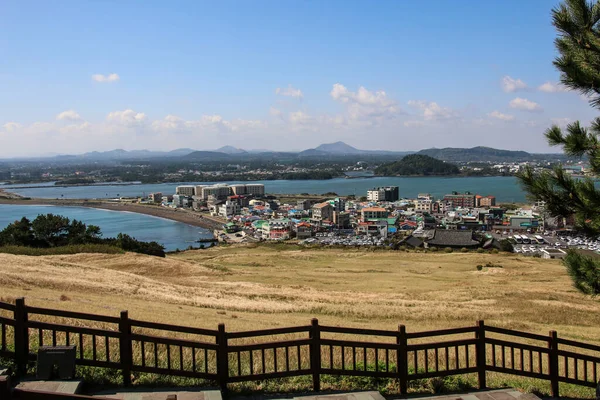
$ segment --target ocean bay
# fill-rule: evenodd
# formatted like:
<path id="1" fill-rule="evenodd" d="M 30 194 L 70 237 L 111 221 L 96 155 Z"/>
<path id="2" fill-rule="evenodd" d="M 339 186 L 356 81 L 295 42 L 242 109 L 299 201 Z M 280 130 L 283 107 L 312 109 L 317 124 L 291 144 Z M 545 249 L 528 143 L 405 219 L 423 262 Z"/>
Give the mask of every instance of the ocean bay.
<path id="1" fill-rule="evenodd" d="M 23 217 L 33 220 L 37 215 L 50 213 L 65 216 L 71 219 L 77 219 L 89 225 L 96 225 L 100 227 L 104 237 L 113 237 L 120 233 L 124 233 L 143 241 L 155 241 L 163 245 L 167 251 L 182 250 L 190 246 L 199 247 L 199 243 L 194 242 L 202 238 L 212 238 L 212 233 L 208 230 L 183 223 L 161 218 L 130 212 L 105 210 L 86 207 L 56 206 L 50 205 L 0 205 L 0 229 Z"/>
<path id="2" fill-rule="evenodd" d="M 342 196 L 354 195 L 358 197 L 366 195 L 368 189 L 379 186 L 398 186 L 402 198 L 415 198 L 420 193 L 429 193 L 436 198 L 440 198 L 453 191 L 463 192 L 468 191 L 479 194 L 496 196 L 498 202 L 525 202 L 526 198 L 516 178 L 511 176 L 505 177 L 373 177 L 339 178 L 327 180 L 268 180 L 251 182 L 264 184 L 267 193 L 276 194 L 321 194 L 332 192 Z M 47 184 L 39 185 L 21 185 L 30 187 L 20 188 L 15 185 L 0 187 L 23 196 L 35 198 L 57 199 L 104 199 L 120 197 L 142 197 L 154 192 L 161 192 L 165 194 L 174 194 L 176 186 L 184 184 L 214 184 L 218 182 L 186 182 L 182 183 L 98 185 L 61 187 Z M 223 183 L 233 184 L 250 182 L 228 181 Z"/>

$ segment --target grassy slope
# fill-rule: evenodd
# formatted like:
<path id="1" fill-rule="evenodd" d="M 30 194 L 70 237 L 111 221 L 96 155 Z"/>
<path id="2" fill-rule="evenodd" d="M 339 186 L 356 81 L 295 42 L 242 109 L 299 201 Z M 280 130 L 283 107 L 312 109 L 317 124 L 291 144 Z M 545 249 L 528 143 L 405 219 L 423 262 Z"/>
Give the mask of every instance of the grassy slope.
<path id="1" fill-rule="evenodd" d="M 203 327 L 215 328 L 218 322 L 225 322 L 228 330 L 242 330 L 291 325 L 307 325 L 311 317 L 318 317 L 322 324 L 392 329 L 402 322 L 411 331 L 471 325 L 478 319 L 485 319 L 486 323 L 544 334 L 555 328 L 562 337 L 600 343 L 600 302 L 583 296 L 573 289 L 564 268 L 559 262 L 508 255 L 495 255 L 471 253 L 435 254 L 355 250 L 301 249 L 289 246 L 215 248 L 171 255 L 164 259 L 129 253 L 124 255 L 94 254 L 31 257 L 0 254 L 0 298 L 26 296 L 28 304 L 49 307 L 113 315 L 127 308 L 132 318 Z M 504 266 L 477 271 L 476 266 L 489 261 Z M 69 300 L 59 300 L 64 293 Z"/>
<path id="2" fill-rule="evenodd" d="M 193 324 L 195 319 L 202 318 L 204 327 L 223 320 L 235 329 L 250 329 L 249 323 L 264 327 L 306 323 L 313 316 L 326 323 L 395 329 L 398 323 L 405 323 L 410 331 L 473 324 L 479 319 L 506 327 L 545 333 L 550 329 L 557 329 L 561 335 L 600 342 L 600 303 L 580 294 L 572 288 L 565 270 L 558 262 L 507 255 L 469 254 L 433 254 L 354 250 L 301 250 L 295 247 L 261 247 L 231 247 L 181 253 L 163 259 L 128 253 L 124 255 L 94 254 L 31 257 L 0 254 L 0 288 L 5 297 L 27 296 L 28 302 L 85 311 L 115 313 L 119 310 L 129 308 L 134 317 Z M 504 267 L 476 271 L 476 265 L 491 261 Z M 62 293 L 73 299 L 67 303 L 57 301 Z M 178 316 L 176 310 L 186 305 L 186 317 Z M 103 306 L 92 302 L 99 297 L 103 298 Z"/>

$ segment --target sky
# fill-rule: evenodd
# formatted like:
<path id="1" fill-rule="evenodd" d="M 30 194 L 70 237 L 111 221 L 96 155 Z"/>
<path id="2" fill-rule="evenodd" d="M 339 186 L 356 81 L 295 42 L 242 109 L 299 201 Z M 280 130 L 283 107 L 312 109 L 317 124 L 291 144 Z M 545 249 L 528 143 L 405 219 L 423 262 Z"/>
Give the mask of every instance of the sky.
<path id="1" fill-rule="evenodd" d="M 358 148 L 409 151 L 432 147 L 465 147 L 484 146 L 540 152 L 560 152 L 547 146 L 543 133 L 551 124 L 565 125 L 578 119 L 587 125 L 596 115 L 586 98 L 561 86 L 552 62 L 556 55 L 550 10 L 559 3 L 553 0 L 377 1 L 198 1 L 66 1 L 0 0 L 0 158 L 122 149 L 170 150 L 183 147 L 204 150 L 230 145 L 246 149 L 301 150 L 340 140 Z"/>

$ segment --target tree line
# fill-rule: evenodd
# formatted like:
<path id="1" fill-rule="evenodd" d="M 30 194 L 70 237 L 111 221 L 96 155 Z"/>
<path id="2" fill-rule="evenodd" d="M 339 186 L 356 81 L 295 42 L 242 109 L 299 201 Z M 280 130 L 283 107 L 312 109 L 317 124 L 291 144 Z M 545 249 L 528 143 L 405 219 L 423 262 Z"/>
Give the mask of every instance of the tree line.
<path id="1" fill-rule="evenodd" d="M 114 238 L 103 238 L 101 230 L 98 226 L 86 224 L 77 220 L 72 220 L 63 216 L 51 214 L 38 215 L 32 222 L 25 217 L 10 224 L 0 232 L 0 246 L 18 246 L 34 248 L 50 248 L 74 245 L 101 244 L 112 246 L 128 251 L 161 257 L 165 257 L 164 247 L 155 241 L 149 242 L 140 241 L 126 234 L 120 233 Z"/>

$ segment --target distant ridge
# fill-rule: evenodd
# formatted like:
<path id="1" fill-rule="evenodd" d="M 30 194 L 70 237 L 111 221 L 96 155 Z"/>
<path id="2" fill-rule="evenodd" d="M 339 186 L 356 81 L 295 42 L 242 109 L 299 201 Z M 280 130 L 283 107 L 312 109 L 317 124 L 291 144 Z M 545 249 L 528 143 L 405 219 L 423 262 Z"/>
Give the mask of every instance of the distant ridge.
<path id="1" fill-rule="evenodd" d="M 229 146 L 224 146 L 220 148 L 215 150 L 215 152 L 219 152 L 227 154 L 243 154 L 247 153 L 247 151 L 242 149 L 231 146 L 227 145 Z"/>
<path id="2" fill-rule="evenodd" d="M 63 154 L 40 157 L 20 157 L 14 159 L 29 160 L 55 160 L 60 162 L 73 163 L 106 161 L 107 162 L 119 162 L 131 160 L 153 160 L 161 158 L 198 161 L 255 160 L 290 160 L 306 158 L 340 159 L 359 158 L 369 159 L 375 162 L 382 161 L 396 161 L 409 154 L 417 154 L 430 156 L 440 160 L 452 162 L 515 162 L 541 160 L 556 161 L 564 160 L 570 158 L 562 154 L 536 154 L 523 151 L 504 150 L 481 146 L 470 148 L 431 148 L 418 151 L 364 150 L 352 146 L 342 141 L 327 143 L 301 151 L 275 151 L 264 149 L 245 150 L 228 144 L 215 150 L 197 150 L 190 148 L 181 148 L 169 151 L 133 150 L 116 149 L 108 151 L 94 151 L 76 155 Z"/>
<path id="3" fill-rule="evenodd" d="M 435 148 L 425 149 L 418 152 L 416 154 L 429 156 L 440 160 L 447 161 L 510 161 L 531 160 L 533 155 L 524 151 L 520 151 L 504 150 L 480 146 L 470 148 L 443 148 L 439 149 Z"/>
<path id="4" fill-rule="evenodd" d="M 339 140 L 338 142 L 326 144 L 322 144 L 315 148 L 314 150 L 330 154 L 360 154 L 364 152 L 363 150 L 359 150 L 354 147 L 347 144 Z"/>

